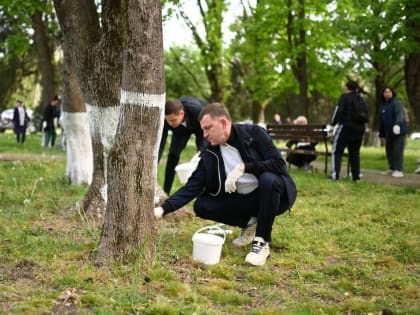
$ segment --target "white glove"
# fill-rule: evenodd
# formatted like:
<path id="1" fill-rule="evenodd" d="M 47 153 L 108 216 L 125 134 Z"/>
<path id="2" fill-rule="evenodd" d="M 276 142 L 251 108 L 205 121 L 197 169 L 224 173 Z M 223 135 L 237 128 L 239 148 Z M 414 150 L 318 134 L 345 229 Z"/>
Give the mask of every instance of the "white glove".
<path id="1" fill-rule="evenodd" d="M 158 219 L 162 218 L 164 211 L 162 207 L 155 207 L 154 210 L 154 215 L 156 219 Z"/>
<path id="2" fill-rule="evenodd" d="M 244 171 L 245 167 L 243 163 L 241 163 L 232 170 L 227 176 L 225 183 L 225 190 L 227 193 L 231 193 L 236 191 L 236 182 L 244 173 Z"/>
<path id="3" fill-rule="evenodd" d="M 400 126 L 398 125 L 394 125 L 392 129 L 392 130 L 395 135 L 399 135 L 400 133 Z"/>
<path id="4" fill-rule="evenodd" d="M 202 152 L 199 152 L 195 154 L 190 161 L 192 163 L 197 163 L 198 165 L 198 161 L 199 162 L 201 158 L 200 157 L 200 153 Z"/>
<path id="5" fill-rule="evenodd" d="M 47 127 L 47 123 L 48 122 L 44 121 L 42 123 L 42 129 L 46 128 Z"/>

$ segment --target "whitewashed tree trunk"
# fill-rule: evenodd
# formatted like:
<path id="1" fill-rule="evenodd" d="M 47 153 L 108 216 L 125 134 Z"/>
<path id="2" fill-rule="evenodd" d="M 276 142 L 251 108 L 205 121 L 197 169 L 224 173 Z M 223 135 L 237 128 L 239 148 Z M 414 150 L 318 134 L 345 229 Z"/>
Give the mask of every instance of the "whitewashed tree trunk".
<path id="1" fill-rule="evenodd" d="M 101 264 L 110 259 L 126 261 L 138 257 L 141 253 L 144 263 L 150 263 L 154 258 L 155 250 L 156 230 L 153 212 L 155 187 L 157 172 L 158 149 L 163 125 L 163 110 L 165 98 L 161 9 L 161 0 L 126 0 L 126 15 L 122 16 L 125 27 L 122 31 L 124 42 L 122 84 L 120 103 L 121 109 L 114 145 L 109 152 L 107 170 L 108 195 L 104 227 L 96 257 L 96 263 Z"/>
<path id="2" fill-rule="evenodd" d="M 61 122 L 63 128 L 65 133 L 66 141 L 66 150 L 67 158 L 66 175 L 68 178 L 70 183 L 75 184 L 91 184 L 93 169 L 93 156 L 88 117 L 86 112 L 79 112 L 75 113 L 63 112 Z"/>

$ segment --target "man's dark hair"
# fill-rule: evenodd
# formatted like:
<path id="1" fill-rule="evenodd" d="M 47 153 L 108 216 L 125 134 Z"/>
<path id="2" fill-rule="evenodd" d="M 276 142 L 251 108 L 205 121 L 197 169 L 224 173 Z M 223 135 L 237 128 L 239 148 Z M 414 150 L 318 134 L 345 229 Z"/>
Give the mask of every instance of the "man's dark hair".
<path id="1" fill-rule="evenodd" d="M 231 120 L 232 122 L 231 117 L 229 112 L 225 106 L 219 103 L 211 103 L 204 107 L 201 111 L 198 117 L 199 122 L 206 114 L 209 114 L 211 118 L 226 117 L 230 122 Z"/>
<path id="2" fill-rule="evenodd" d="M 183 105 L 179 99 L 170 99 L 166 101 L 165 106 L 165 115 L 178 114 L 182 109 L 183 111 Z"/>
<path id="3" fill-rule="evenodd" d="M 359 86 L 357 82 L 351 80 L 349 81 L 345 84 L 347 88 L 351 91 L 356 92 L 358 92 L 359 88 Z"/>

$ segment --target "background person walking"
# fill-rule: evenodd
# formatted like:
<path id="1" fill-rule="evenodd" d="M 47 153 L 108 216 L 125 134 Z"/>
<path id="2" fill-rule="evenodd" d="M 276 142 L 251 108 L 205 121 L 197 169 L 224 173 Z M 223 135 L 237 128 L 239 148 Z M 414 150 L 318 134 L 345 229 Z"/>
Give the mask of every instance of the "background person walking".
<path id="1" fill-rule="evenodd" d="M 367 106 L 362 97 L 356 93 L 361 89 L 355 81 L 349 81 L 344 85 L 345 93 L 341 95 L 337 106 L 333 115 L 332 124 L 333 126 L 338 125 L 336 133 L 333 140 L 332 153 L 332 169 L 331 180 L 338 180 L 340 176 L 342 157 L 346 146 L 348 150 L 352 176 L 353 181 L 360 181 L 360 148 L 368 119 Z"/>
<path id="2" fill-rule="evenodd" d="M 54 96 L 52 100 L 46 106 L 44 111 L 42 125 L 42 130 L 44 133 L 44 139 L 43 146 L 48 147 L 51 142 L 51 147 L 55 147 L 56 133 L 56 124 L 59 116 L 59 112 L 58 105 L 60 102 L 59 96 Z"/>
<path id="3" fill-rule="evenodd" d="M 16 107 L 14 108 L 13 117 L 13 123 L 14 128 L 13 128 L 16 135 L 16 139 L 17 143 L 24 143 L 26 138 L 26 131 L 28 123 L 30 119 L 24 106 L 22 100 L 18 99 L 16 103 Z"/>

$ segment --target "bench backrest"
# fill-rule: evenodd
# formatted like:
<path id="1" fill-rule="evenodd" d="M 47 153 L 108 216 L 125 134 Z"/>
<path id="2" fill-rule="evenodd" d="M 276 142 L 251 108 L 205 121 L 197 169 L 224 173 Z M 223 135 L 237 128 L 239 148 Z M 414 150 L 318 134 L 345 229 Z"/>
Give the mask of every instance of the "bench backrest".
<path id="1" fill-rule="evenodd" d="M 291 140 L 311 142 L 326 142 L 328 137 L 326 130 L 325 131 L 326 126 L 321 124 L 298 125 L 288 124 L 281 125 L 273 124 L 267 124 L 267 130 L 272 139 Z"/>

